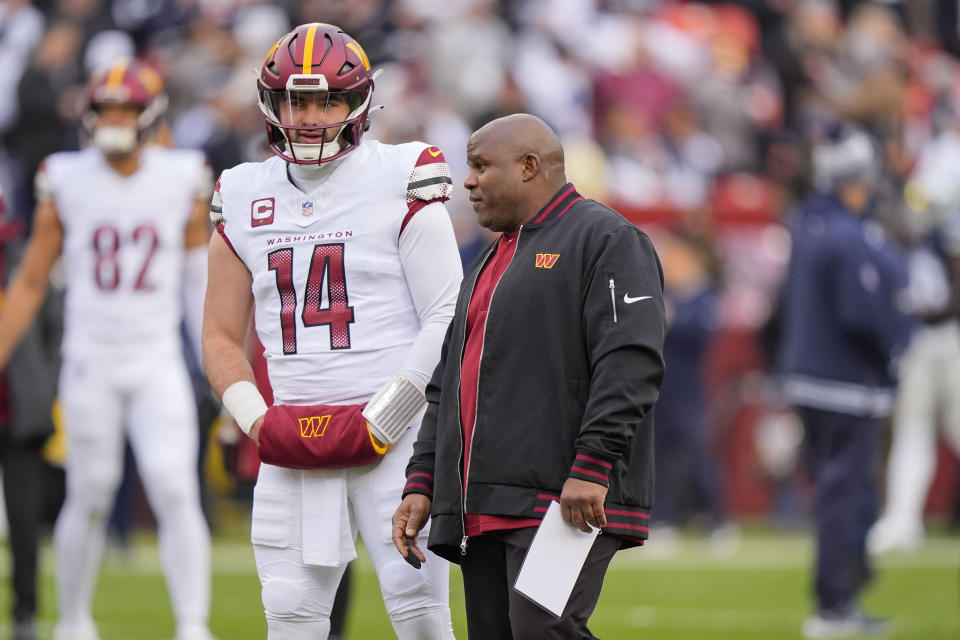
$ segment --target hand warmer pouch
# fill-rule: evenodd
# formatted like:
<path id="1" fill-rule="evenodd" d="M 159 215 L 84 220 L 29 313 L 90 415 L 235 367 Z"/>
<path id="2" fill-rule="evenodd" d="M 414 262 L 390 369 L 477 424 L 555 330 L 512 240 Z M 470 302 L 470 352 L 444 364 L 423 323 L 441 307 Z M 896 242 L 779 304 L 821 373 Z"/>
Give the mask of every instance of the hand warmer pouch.
<path id="1" fill-rule="evenodd" d="M 367 422 L 361 413 L 365 405 L 323 405 L 301 406 L 276 405 L 268 409 L 258 435 L 259 445 L 259 455 L 262 462 L 282 467 L 300 469 L 337 469 L 361 466 L 378 461 L 388 451 L 388 446 L 378 444 L 370 432 Z"/>

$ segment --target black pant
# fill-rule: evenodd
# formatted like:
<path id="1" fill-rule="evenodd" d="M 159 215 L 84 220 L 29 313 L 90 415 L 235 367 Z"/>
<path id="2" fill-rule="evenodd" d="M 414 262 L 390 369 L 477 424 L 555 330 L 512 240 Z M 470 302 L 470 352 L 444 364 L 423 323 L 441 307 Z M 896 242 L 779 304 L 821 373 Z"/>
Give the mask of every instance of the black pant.
<path id="1" fill-rule="evenodd" d="M 875 519 L 877 510 L 876 473 L 882 432 L 882 420 L 804 408 L 798 411 L 805 426 L 807 451 L 816 489 L 816 561 L 815 592 L 820 610 L 842 613 L 856 605 L 857 597 L 871 576 L 865 542 L 868 530 Z"/>
<path id="2" fill-rule="evenodd" d="M 13 616 L 17 623 L 34 619 L 37 608 L 36 595 L 38 544 L 43 513 L 45 464 L 40 454 L 40 443 L 24 444 L 16 442 L 2 434 L 0 438 L 0 465 L 3 471 L 3 488 L 9 524 L 9 539 L 12 558 Z"/>
<path id="3" fill-rule="evenodd" d="M 588 556 L 561 618 L 557 618 L 515 591 L 513 587 L 530 544 L 536 531 L 535 526 L 521 529 L 492 532 L 470 539 L 466 555 L 461 562 L 465 593 L 468 636 L 474 640 L 541 640 L 592 639 L 596 637 L 587 629 L 587 623 L 597 604 L 607 568 L 620 543 L 619 537 L 603 535 L 598 536 Z"/>

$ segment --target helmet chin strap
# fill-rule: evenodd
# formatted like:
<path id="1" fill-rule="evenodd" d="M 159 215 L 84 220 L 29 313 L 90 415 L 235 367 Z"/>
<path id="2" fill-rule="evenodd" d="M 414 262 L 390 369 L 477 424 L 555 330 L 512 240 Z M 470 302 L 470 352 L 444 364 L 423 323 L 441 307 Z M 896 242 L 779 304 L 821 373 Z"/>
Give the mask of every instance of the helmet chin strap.
<path id="1" fill-rule="evenodd" d="M 340 152 L 341 146 L 338 140 L 343 133 L 346 127 L 343 126 L 332 141 L 318 144 L 291 143 L 296 158 L 301 160 L 312 161 L 329 158 Z"/>

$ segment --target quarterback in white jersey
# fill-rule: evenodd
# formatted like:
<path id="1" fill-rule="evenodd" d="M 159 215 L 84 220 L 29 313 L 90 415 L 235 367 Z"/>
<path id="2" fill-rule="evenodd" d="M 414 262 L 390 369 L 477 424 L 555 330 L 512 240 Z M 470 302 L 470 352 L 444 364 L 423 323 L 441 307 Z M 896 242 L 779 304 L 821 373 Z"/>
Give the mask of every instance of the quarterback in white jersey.
<path id="1" fill-rule="evenodd" d="M 38 202 L 28 249 L 0 310 L 0 367 L 30 324 L 46 292 L 49 274 L 56 257 L 62 256 L 66 278 L 65 329 L 59 393 L 65 416 L 67 494 L 54 531 L 59 621 L 54 633 L 55 640 L 95 640 L 98 634 L 92 619 L 92 599 L 106 534 L 106 520 L 121 478 L 125 435 L 129 438 L 150 503 L 158 521 L 161 558 L 177 623 L 177 640 L 209 640 L 207 621 L 210 595 L 209 534 L 200 507 L 197 471 L 198 431 L 194 396 L 182 355 L 180 327 L 183 318 L 199 340 L 209 227 L 205 210 L 212 178 L 201 153 L 145 145 L 163 105 L 162 82 L 156 72 L 141 63 L 122 61 L 92 81 L 87 119 L 94 145 L 82 151 L 57 153 L 46 159 L 37 176 Z"/>
<path id="2" fill-rule="evenodd" d="M 432 374 L 453 309 L 462 272 L 451 222 L 444 205 L 453 183 L 441 150 L 423 143 L 388 145 L 361 139 L 366 126 L 374 80 L 361 45 L 333 25 L 304 24 L 282 37 L 265 58 L 258 84 L 274 158 L 225 170 L 218 182 L 210 212 L 219 232 L 211 241 L 203 342 L 205 367 L 212 384 L 242 429 L 258 442 L 262 463 L 254 497 L 252 535 L 270 640 L 312 640 L 327 638 L 332 601 L 345 567 L 356 555 L 354 540 L 359 532 L 376 570 L 386 608 L 398 638 L 439 640 L 453 637 L 448 601 L 448 564 L 435 555 L 416 569 L 397 555 L 391 541 L 390 519 L 405 481 L 404 471 L 419 424 L 423 389 Z M 256 388 L 243 348 L 252 308 L 257 334 L 264 347 L 275 406 L 268 408 Z"/>

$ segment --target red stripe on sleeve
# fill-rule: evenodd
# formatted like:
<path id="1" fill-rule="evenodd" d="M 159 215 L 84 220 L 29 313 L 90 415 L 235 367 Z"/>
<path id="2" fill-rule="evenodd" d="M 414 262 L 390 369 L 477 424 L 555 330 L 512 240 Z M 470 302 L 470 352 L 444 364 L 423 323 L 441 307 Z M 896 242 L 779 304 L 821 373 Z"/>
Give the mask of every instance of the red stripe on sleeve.
<path id="1" fill-rule="evenodd" d="M 216 225 L 216 229 L 227 245 L 231 250 L 237 257 L 238 259 L 242 260 L 230 241 L 225 232 L 224 223 L 221 222 Z"/>
<path id="2" fill-rule="evenodd" d="M 608 469 L 612 469 L 612 464 L 581 454 L 577 454 L 576 459 L 582 460 L 604 467 Z"/>
<path id="3" fill-rule="evenodd" d="M 400 231 L 400 235 L 402 235 L 405 229 L 416 213 L 426 206 L 428 202 L 421 200 L 415 200 L 408 203 L 408 210 L 402 221 Z"/>
<path id="4" fill-rule="evenodd" d="M 581 467 L 573 466 L 571 470 L 575 472 L 592 476 L 605 480 L 608 480 L 608 476 L 606 475 L 588 470 Z"/>
<path id="5" fill-rule="evenodd" d="M 612 515 L 632 517 L 644 519 L 649 519 L 651 515 L 644 513 L 637 513 L 619 510 L 612 510 L 606 509 L 605 514 Z"/>

